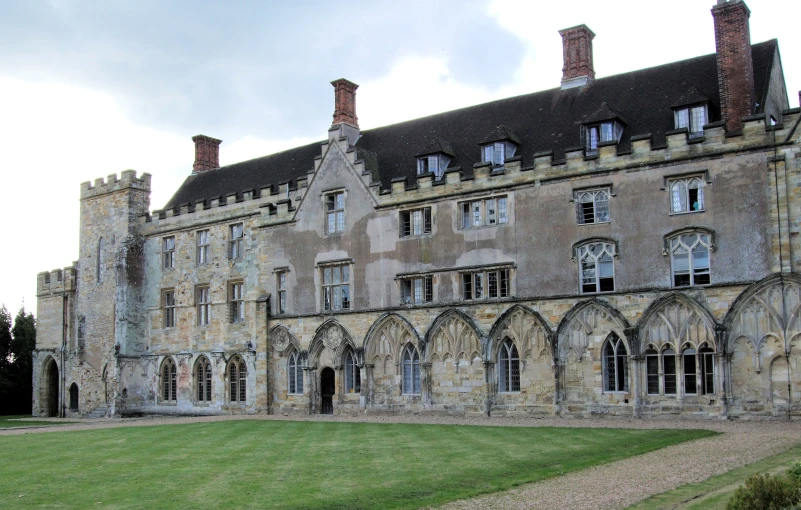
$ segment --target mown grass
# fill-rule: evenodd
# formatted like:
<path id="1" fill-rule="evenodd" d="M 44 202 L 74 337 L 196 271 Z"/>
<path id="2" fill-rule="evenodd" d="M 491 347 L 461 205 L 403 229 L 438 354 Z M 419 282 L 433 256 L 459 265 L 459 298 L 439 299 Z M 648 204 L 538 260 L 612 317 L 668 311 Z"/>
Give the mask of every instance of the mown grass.
<path id="1" fill-rule="evenodd" d="M 29 506 L 140 508 L 212 508 L 222 506 L 240 508 L 416 508 L 503 489 L 657 449 L 683 441 L 713 435 L 710 431 L 541 428 L 318 422 L 256 421 L 249 420 L 123 428 L 0 437 L 0 450 L 5 458 L 16 461 L 0 463 L 0 501 Z"/>
<path id="2" fill-rule="evenodd" d="M 670 491 L 652 496 L 628 508 L 635 510 L 679 509 L 684 510 L 724 510 L 728 501 L 738 487 L 743 485 L 747 477 L 756 473 L 776 475 L 785 471 L 795 462 L 801 460 L 801 444 L 785 452 L 707 479 L 702 482 L 684 485 Z"/>
<path id="3" fill-rule="evenodd" d="M 31 419 L 25 419 L 32 417 L 29 415 L 4 415 L 0 417 L 0 429 L 5 428 L 40 426 L 57 426 L 72 423 L 67 421 L 42 421 Z"/>

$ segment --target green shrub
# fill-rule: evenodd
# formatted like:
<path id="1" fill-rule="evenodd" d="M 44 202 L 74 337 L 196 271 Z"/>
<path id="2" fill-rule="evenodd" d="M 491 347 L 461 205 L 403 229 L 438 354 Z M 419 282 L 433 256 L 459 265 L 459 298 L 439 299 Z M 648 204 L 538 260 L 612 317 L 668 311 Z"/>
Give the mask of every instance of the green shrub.
<path id="1" fill-rule="evenodd" d="M 737 489 L 727 504 L 727 510 L 779 510 L 795 508 L 801 503 L 801 463 L 797 462 L 786 473 L 776 476 L 757 474 L 752 475 L 746 479 L 745 484 Z"/>

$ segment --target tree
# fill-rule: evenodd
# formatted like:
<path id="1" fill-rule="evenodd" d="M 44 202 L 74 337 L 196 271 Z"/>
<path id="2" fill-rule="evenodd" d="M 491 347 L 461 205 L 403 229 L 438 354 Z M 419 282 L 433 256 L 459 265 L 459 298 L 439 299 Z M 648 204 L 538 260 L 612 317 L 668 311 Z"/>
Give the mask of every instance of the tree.
<path id="1" fill-rule="evenodd" d="M 12 360 L 10 371 L 14 388 L 14 396 L 12 400 L 13 412 L 17 414 L 30 414 L 32 410 L 32 354 L 36 344 L 36 328 L 35 319 L 32 313 L 26 313 L 24 305 L 19 311 L 14 321 L 14 325 L 11 331 L 12 338 L 11 347 L 11 356 Z"/>
<path id="2" fill-rule="evenodd" d="M 6 414 L 6 404 L 13 394 L 13 385 L 10 372 L 11 358 L 11 346 L 12 342 L 11 331 L 11 317 L 5 306 L 0 307 L 0 414 Z"/>

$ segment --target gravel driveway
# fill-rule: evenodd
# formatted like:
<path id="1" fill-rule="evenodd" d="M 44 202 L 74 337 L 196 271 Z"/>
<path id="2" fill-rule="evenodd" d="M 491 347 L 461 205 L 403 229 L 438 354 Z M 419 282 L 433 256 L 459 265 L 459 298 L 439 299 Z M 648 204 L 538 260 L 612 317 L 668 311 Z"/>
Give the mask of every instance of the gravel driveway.
<path id="1" fill-rule="evenodd" d="M 505 509 L 541 508 L 574 510 L 589 509 L 623 508 L 647 497 L 689 483 L 698 482 L 710 477 L 782 452 L 801 442 L 801 421 L 757 421 L 735 422 L 665 419 L 548 419 L 417 416 L 362 416 L 358 417 L 304 416 L 258 416 L 236 416 L 86 420 L 68 426 L 0 430 L 0 435 L 10 435 L 131 426 L 141 426 L 244 419 L 267 420 L 390 422 L 438 424 L 461 424 L 497 426 L 601 427 L 650 429 L 667 428 L 685 428 L 714 430 L 724 434 L 676 445 L 641 455 L 515 488 L 511 490 L 447 504 L 442 508 L 455 509 L 494 508 Z"/>

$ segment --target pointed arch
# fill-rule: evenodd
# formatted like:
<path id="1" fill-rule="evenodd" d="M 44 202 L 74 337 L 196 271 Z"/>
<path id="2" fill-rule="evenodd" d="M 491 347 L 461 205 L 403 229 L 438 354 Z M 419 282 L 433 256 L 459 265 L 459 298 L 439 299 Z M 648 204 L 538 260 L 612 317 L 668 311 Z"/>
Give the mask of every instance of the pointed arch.
<path id="1" fill-rule="evenodd" d="M 248 372 L 244 358 L 238 354 L 229 358 L 226 369 L 226 378 L 228 385 L 228 401 L 232 403 L 239 403 L 244 404 L 247 400 L 247 376 Z"/>
<path id="2" fill-rule="evenodd" d="M 177 365 L 171 356 L 166 356 L 162 361 L 159 372 L 160 376 L 160 392 L 161 402 L 176 402 L 177 398 Z"/>
<path id="3" fill-rule="evenodd" d="M 315 334 L 309 346 L 308 355 L 309 362 L 311 366 L 315 366 L 319 360 L 320 354 L 325 346 L 332 352 L 334 360 L 341 360 L 343 356 L 344 350 L 348 347 L 355 349 L 355 345 L 353 341 L 352 336 L 344 326 L 334 318 L 330 318 L 325 321 L 316 329 Z"/>
<path id="4" fill-rule="evenodd" d="M 390 312 L 379 317 L 368 330 L 363 343 L 364 361 L 370 364 L 385 366 L 389 363 L 400 363 L 401 350 L 407 343 L 411 343 L 420 351 L 425 342 L 420 337 L 415 329 L 408 320 L 398 314 Z"/>
<path id="5" fill-rule="evenodd" d="M 613 331 L 625 342 L 628 352 L 632 352 L 624 331 L 630 327 L 630 323 L 619 311 L 606 302 L 599 299 L 594 298 L 576 304 L 564 317 L 557 328 L 556 341 L 556 357 L 563 360 L 570 358 L 580 360 L 589 345 L 589 337 L 598 328 L 606 324 L 606 328 L 602 331 Z"/>
<path id="6" fill-rule="evenodd" d="M 435 360 L 442 361 L 450 358 L 456 362 L 463 359 L 471 361 L 477 357 L 481 357 L 483 350 L 482 343 L 482 334 L 474 322 L 467 314 L 455 309 L 449 309 L 439 315 L 433 322 L 426 333 L 422 351 L 425 361 L 430 362 Z"/>
<path id="7" fill-rule="evenodd" d="M 291 346 L 301 352 L 300 343 L 296 336 L 285 326 L 279 324 L 270 329 L 268 334 L 271 347 L 281 356 L 286 356 L 291 350 Z"/>
<path id="8" fill-rule="evenodd" d="M 195 386 L 195 398 L 197 402 L 207 403 L 213 401 L 212 386 L 212 380 L 213 376 L 212 369 L 212 365 L 208 357 L 201 355 L 196 359 L 193 371 Z"/>
<path id="9" fill-rule="evenodd" d="M 724 320 L 730 339 L 745 337 L 755 351 L 759 352 L 770 337 L 777 337 L 784 346 L 785 350 L 789 350 L 791 339 L 801 333 L 801 324 L 798 319 L 801 314 L 801 276 L 794 274 L 774 274 L 748 287 L 733 303 Z M 734 342 L 730 342 L 726 352 L 732 352 Z"/>
<path id="10" fill-rule="evenodd" d="M 553 353 L 553 333 L 549 325 L 539 313 L 523 305 L 517 304 L 508 309 L 498 317 L 490 331 L 484 351 L 485 360 L 492 360 L 496 348 L 504 338 L 511 338 L 519 347 L 520 358 L 535 360 L 542 356 Z"/>
<path id="11" fill-rule="evenodd" d="M 690 346 L 697 350 L 704 343 L 719 349 L 715 333 L 717 323 L 707 308 L 695 300 L 683 294 L 673 292 L 666 295 L 654 301 L 643 314 L 638 323 L 640 333 L 641 345 L 653 345 L 657 350 L 661 350 L 664 345 L 669 344 L 678 352 Z"/>

